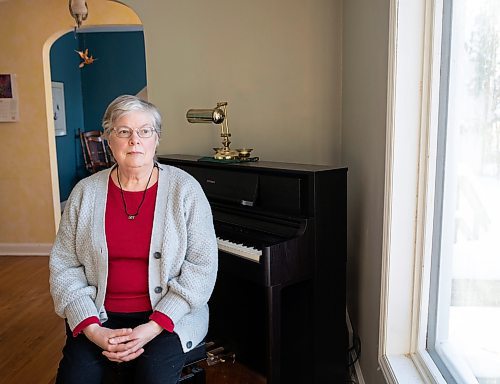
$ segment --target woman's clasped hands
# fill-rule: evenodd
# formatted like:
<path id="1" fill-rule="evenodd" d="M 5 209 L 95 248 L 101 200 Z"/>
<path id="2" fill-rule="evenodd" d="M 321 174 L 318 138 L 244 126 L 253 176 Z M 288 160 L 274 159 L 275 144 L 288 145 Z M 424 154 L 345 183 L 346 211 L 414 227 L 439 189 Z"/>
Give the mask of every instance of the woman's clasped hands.
<path id="1" fill-rule="evenodd" d="M 155 321 L 149 321 L 148 323 L 142 324 L 132 329 L 131 328 L 113 329 L 103 327 L 97 324 L 92 324 L 86 327 L 83 332 L 88 339 L 98 346 L 103 349 L 102 354 L 107 357 L 110 361 L 119 362 L 131 361 L 141 355 L 144 351 L 144 346 L 164 330 Z"/>

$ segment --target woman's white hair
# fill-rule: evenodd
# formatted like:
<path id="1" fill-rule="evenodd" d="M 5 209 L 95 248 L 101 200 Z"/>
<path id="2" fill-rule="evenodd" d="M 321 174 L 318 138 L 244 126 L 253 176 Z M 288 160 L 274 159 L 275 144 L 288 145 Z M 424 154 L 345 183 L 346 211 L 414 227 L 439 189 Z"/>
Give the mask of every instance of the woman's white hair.
<path id="1" fill-rule="evenodd" d="M 104 136 L 107 138 L 114 127 L 114 123 L 123 116 L 133 111 L 139 111 L 151 114 L 153 122 L 153 127 L 160 138 L 162 124 L 161 115 L 158 109 L 154 104 L 131 95 L 121 95 L 112 101 L 108 106 L 104 114 L 102 121 L 102 126 L 104 130 Z"/>

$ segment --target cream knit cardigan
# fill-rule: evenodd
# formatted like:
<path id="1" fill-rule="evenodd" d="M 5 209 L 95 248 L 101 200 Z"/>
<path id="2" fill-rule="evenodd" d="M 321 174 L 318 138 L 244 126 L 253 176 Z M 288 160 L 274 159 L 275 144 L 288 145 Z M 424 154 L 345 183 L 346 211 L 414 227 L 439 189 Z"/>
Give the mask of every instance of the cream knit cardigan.
<path id="1" fill-rule="evenodd" d="M 218 252 L 210 206 L 198 182 L 186 172 L 173 167 L 159 164 L 158 187 L 149 255 L 149 292 L 152 308 L 169 316 L 172 320 L 185 352 L 195 347 L 206 335 L 208 328 L 208 301 L 214 286 L 217 272 Z M 111 169 L 106 169 L 82 180 L 73 189 L 65 207 L 50 258 L 50 290 L 54 301 L 56 314 L 67 319 L 71 331 L 87 317 L 96 316 L 104 323 L 108 318 L 104 306 L 108 269 L 108 254 L 104 224 L 108 181 Z"/>

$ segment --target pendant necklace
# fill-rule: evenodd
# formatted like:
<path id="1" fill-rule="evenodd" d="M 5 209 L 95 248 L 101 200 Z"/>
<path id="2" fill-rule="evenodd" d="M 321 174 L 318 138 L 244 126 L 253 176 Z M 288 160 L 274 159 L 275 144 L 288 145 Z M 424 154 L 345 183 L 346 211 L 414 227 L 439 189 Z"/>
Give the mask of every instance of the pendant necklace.
<path id="1" fill-rule="evenodd" d="M 147 191 L 152 175 L 153 171 L 156 166 L 156 163 L 153 167 L 148 179 L 145 189 L 144 189 L 142 198 L 138 207 L 135 213 L 133 214 L 128 213 L 127 208 L 127 207 L 121 183 L 118 168 L 118 164 L 116 168 L 117 176 L 117 180 L 119 185 L 122 201 L 124 208 L 124 210 L 129 220 L 134 220 L 139 213 L 139 211 L 145 199 Z"/>

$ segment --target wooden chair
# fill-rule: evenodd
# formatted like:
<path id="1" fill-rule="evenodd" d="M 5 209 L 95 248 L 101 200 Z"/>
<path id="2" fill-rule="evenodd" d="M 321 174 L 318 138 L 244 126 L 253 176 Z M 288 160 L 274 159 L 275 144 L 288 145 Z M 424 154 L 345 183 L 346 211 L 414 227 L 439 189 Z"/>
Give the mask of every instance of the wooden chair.
<path id="1" fill-rule="evenodd" d="M 83 153 L 86 168 L 88 172 L 93 173 L 106 168 L 109 168 L 113 163 L 106 144 L 101 131 L 89 131 L 85 132 L 81 132 L 80 137 Z"/>

